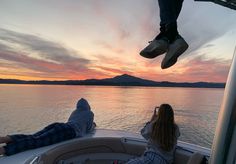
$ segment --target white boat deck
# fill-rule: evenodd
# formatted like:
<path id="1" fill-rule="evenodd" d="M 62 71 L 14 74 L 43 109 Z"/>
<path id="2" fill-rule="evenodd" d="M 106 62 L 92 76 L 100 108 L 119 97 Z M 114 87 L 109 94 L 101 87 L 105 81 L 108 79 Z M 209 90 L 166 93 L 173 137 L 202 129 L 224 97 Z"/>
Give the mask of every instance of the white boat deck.
<path id="1" fill-rule="evenodd" d="M 0 164 L 24 164 L 27 160 L 45 152 L 49 150 L 50 149 L 54 148 L 57 146 L 73 142 L 76 140 L 80 140 L 80 138 L 75 138 L 77 139 L 74 139 L 56 144 L 40 148 L 36 149 L 30 150 L 23 152 L 10 156 L 4 156 L 0 157 Z M 102 138 L 106 137 L 123 138 L 131 138 L 136 140 L 134 141 L 139 141 L 144 143 L 142 144 L 146 144 L 146 142 L 144 138 L 139 134 L 116 130 L 97 129 L 93 132 L 85 136 L 85 138 Z M 207 156 L 211 155 L 210 154 L 210 149 L 204 148 L 200 146 L 195 145 L 179 141 L 178 142 L 178 146 L 182 149 L 192 152 L 198 151 Z"/>
<path id="2" fill-rule="evenodd" d="M 23 152 L 10 156 L 0 156 L 0 164 L 21 164 L 25 163 L 26 160 L 32 157 L 47 151 L 48 150 L 57 146 L 60 145 L 72 142 L 75 140 L 77 140 L 81 138 L 76 138 L 74 139 L 56 144 L 36 149 L 30 150 Z M 115 130 L 111 130 L 99 129 L 100 130 L 96 130 L 92 133 L 85 136 L 85 137 L 89 138 L 104 137 L 119 137 L 117 138 L 123 137 L 127 137 L 136 138 L 142 140 L 144 139 L 140 136 L 142 135 L 127 132 Z"/>

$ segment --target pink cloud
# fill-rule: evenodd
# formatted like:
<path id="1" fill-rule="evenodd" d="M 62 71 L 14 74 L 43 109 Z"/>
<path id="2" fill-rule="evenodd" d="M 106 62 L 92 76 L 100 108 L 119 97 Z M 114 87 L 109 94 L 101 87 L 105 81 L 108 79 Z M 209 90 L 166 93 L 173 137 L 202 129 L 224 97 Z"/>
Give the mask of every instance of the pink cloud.
<path id="1" fill-rule="evenodd" d="M 230 60 L 218 59 L 209 59 L 207 60 L 202 57 L 197 57 L 199 58 L 196 58 L 187 62 L 184 68 L 183 67 L 181 68 L 185 69 L 184 73 L 183 71 L 184 79 L 190 79 L 193 81 L 200 81 L 219 82 L 224 82 L 226 81 L 230 66 L 231 61 Z"/>
<path id="2" fill-rule="evenodd" d="M 139 76 L 157 81 L 162 81 L 183 82 L 198 82 L 202 81 L 207 82 L 226 82 L 227 77 L 230 65 L 230 60 L 211 59 L 205 60 L 202 56 L 192 59 L 183 61 L 179 60 L 177 64 L 166 70 L 157 69 L 157 67 L 160 67 L 160 60 L 155 63 L 157 66 L 155 67 L 154 64 L 149 65 L 150 64 L 146 64 L 146 68 L 145 70 L 141 70 L 135 74 Z"/>

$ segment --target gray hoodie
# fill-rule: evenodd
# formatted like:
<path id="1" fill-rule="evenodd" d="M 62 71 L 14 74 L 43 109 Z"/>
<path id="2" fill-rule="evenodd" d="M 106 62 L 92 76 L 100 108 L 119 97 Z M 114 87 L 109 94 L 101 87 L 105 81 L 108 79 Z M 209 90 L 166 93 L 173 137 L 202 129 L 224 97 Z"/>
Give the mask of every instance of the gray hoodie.
<path id="1" fill-rule="evenodd" d="M 81 98 L 77 103 L 76 109 L 73 111 L 68 120 L 67 124 L 68 124 L 74 129 L 76 133 L 76 137 L 81 137 L 85 135 L 87 133 L 92 130 L 93 127 L 94 115 L 90 108 L 90 106 L 85 98 Z"/>

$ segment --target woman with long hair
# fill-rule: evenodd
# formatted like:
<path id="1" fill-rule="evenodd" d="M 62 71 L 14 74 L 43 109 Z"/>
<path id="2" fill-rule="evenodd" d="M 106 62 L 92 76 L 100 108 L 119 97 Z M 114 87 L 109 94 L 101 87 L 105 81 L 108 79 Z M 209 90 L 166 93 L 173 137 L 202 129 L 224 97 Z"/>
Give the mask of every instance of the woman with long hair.
<path id="1" fill-rule="evenodd" d="M 172 107 L 168 104 L 163 104 L 159 107 L 156 107 L 154 111 L 153 115 L 150 121 L 146 123 L 144 127 L 141 131 L 142 136 L 148 141 L 146 150 L 142 156 L 138 158 L 132 159 L 126 163 L 129 164 L 169 164 L 173 163 L 173 159 L 175 150 L 177 144 L 177 140 L 180 135 L 179 129 L 177 125 L 174 120 L 174 113 Z M 158 108 L 158 112 L 156 111 Z"/>

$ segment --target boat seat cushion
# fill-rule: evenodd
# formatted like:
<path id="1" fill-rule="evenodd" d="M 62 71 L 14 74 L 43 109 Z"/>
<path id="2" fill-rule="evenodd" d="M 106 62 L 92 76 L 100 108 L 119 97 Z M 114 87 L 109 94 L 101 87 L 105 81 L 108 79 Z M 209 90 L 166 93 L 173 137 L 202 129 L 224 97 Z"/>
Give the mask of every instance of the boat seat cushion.
<path id="1" fill-rule="evenodd" d="M 189 158 L 191 159 L 189 159 L 187 164 L 204 164 L 205 162 L 204 163 L 205 159 L 204 161 L 204 155 L 201 154 L 197 152 L 196 152 Z"/>

